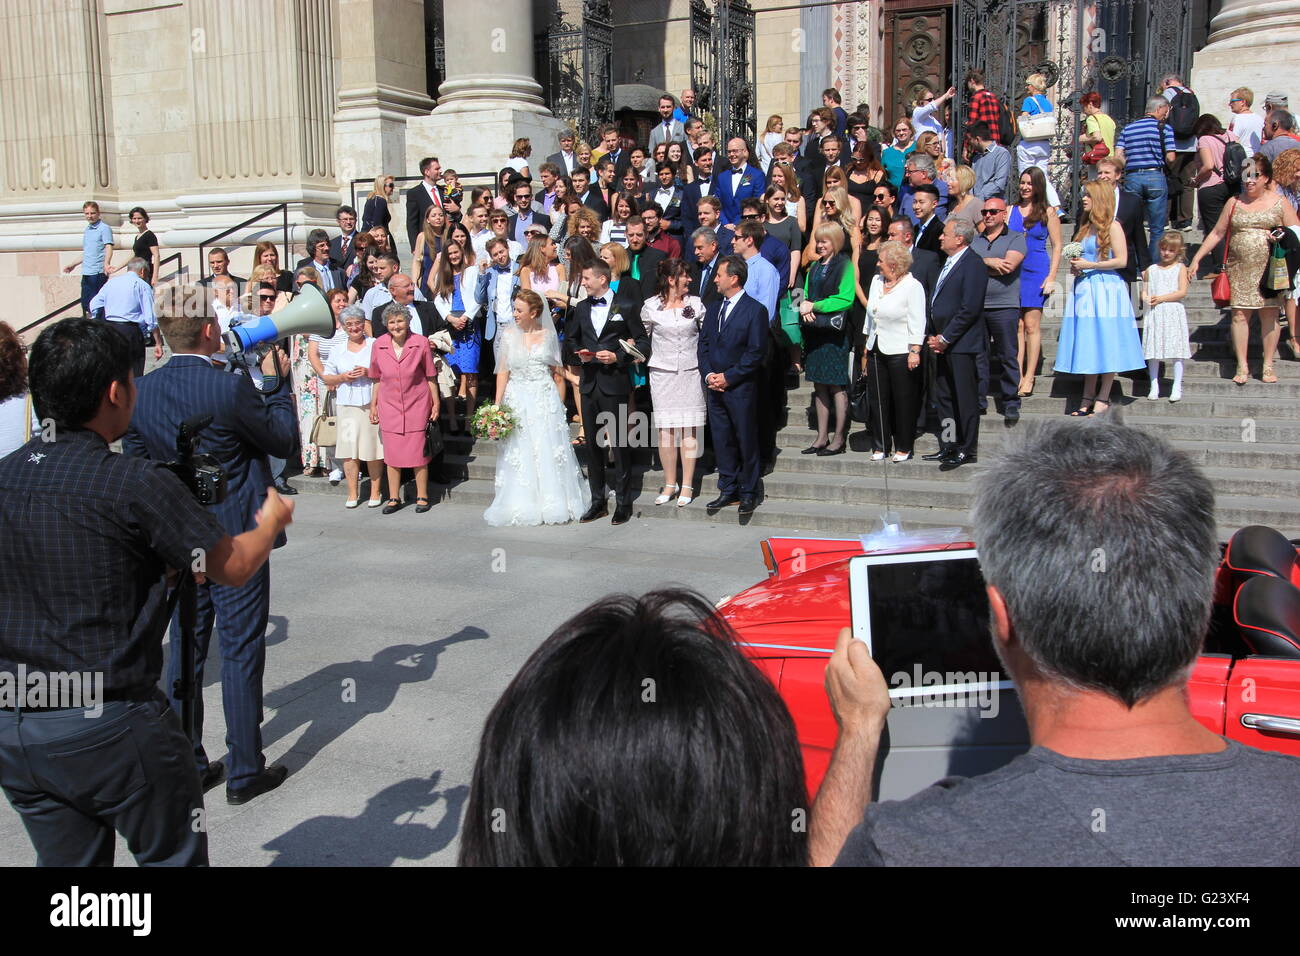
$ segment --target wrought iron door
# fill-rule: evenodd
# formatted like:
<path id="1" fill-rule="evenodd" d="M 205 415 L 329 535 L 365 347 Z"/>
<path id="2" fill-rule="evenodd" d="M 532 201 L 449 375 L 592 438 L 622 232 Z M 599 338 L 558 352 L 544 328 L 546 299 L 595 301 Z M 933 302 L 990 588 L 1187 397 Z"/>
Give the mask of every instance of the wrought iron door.
<path id="1" fill-rule="evenodd" d="M 730 138 L 740 136 L 752 145 L 757 137 L 756 71 L 756 41 L 754 13 L 747 0 L 715 0 L 712 8 L 703 0 L 690 0 L 691 83 L 697 98 L 697 109 L 705 119 L 706 125 L 715 126 L 720 145 Z"/>
<path id="2" fill-rule="evenodd" d="M 547 31 L 536 38 L 537 75 L 547 103 L 553 114 L 576 130 L 581 138 L 594 142 L 596 128 L 613 118 L 613 27 L 609 0 L 554 0 Z"/>

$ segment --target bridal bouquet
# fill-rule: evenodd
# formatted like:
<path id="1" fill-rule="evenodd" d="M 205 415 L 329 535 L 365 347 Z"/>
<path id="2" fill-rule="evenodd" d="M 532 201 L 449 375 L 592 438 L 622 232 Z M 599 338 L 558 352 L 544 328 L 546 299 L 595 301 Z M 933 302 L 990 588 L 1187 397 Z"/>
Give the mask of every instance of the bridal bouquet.
<path id="1" fill-rule="evenodd" d="M 505 405 L 484 404 L 478 407 L 471 421 L 471 430 L 475 437 L 496 441 L 507 438 L 518 426 L 517 418 L 511 409 Z"/>
<path id="2" fill-rule="evenodd" d="M 1077 259 L 1082 258 L 1083 250 L 1082 244 L 1078 242 L 1070 242 L 1064 245 L 1062 252 L 1063 259 L 1067 262 Z"/>

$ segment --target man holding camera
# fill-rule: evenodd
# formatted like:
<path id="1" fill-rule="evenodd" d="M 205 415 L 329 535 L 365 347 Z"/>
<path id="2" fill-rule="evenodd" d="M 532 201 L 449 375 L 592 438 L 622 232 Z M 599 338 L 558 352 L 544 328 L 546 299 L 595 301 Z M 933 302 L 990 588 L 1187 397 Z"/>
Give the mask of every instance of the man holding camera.
<path id="1" fill-rule="evenodd" d="M 138 407 L 122 444 L 126 454 L 162 461 L 174 456 L 178 426 L 193 415 L 210 414 L 214 421 L 203 433 L 202 450 L 214 456 L 228 475 L 227 499 L 210 507 L 226 533 L 237 534 L 254 526 L 272 482 L 266 456 L 291 456 L 298 433 L 298 423 L 290 389 L 282 387 L 263 399 L 249 377 L 217 370 L 211 360 L 222 345 L 218 322 L 211 315 L 189 316 L 176 308 L 165 310 L 158 320 L 173 355 L 167 364 L 142 379 Z M 265 633 L 269 613 L 270 571 L 268 562 L 246 583 L 236 588 L 218 583 L 198 587 L 195 645 L 195 684 L 200 688 L 214 619 L 222 650 L 222 693 L 230 761 L 226 793 L 228 803 L 241 804 L 280 785 L 288 772 L 283 766 L 265 766 L 261 737 Z M 220 761 L 210 763 L 202 745 L 202 695 L 195 700 L 194 754 L 205 791 L 220 782 L 224 768 Z M 174 624 L 168 688 L 179 674 L 179 628 Z M 281 382 L 288 373 L 287 356 L 278 348 L 274 353 Z M 269 354 L 261 368 L 265 375 L 277 375 Z M 281 535 L 274 546 L 286 543 Z"/>
<path id="2" fill-rule="evenodd" d="M 112 865 L 117 830 L 140 865 L 206 865 L 208 856 L 202 794 L 180 722 L 159 689 L 162 632 L 166 625 L 167 568 L 190 574 L 200 553 L 208 581 L 238 589 L 264 566 L 273 544 L 292 519 L 292 507 L 270 492 L 247 532 L 231 537 L 215 516 L 200 506 L 180 478 L 159 464 L 115 454 L 108 447 L 128 429 L 137 395 L 128 343 L 103 322 L 74 317 L 44 330 L 31 351 L 29 386 L 38 415 L 54 424 L 0 462 L 0 633 L 0 672 L 43 676 L 47 688 L 92 684 L 102 689 L 87 706 L 70 706 L 64 695 L 0 697 L 0 785 L 23 820 L 42 866 Z"/>

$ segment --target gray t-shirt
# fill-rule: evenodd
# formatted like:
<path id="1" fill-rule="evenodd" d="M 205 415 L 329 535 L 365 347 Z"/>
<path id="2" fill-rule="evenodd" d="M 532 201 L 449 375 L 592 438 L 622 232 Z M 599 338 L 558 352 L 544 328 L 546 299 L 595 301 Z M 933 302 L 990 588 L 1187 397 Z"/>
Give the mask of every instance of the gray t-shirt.
<path id="1" fill-rule="evenodd" d="M 984 309 L 1020 308 L 1020 282 L 1021 266 L 1006 275 L 989 273 Z M 1004 258 L 1010 250 L 1026 255 L 1027 250 L 1025 237 L 1022 232 L 1005 229 L 991 242 L 980 234 L 971 241 L 971 250 L 982 258 Z"/>
<path id="2" fill-rule="evenodd" d="M 905 800 L 869 805 L 862 823 L 852 831 L 837 860 L 836 866 L 1124 866 L 1295 866 L 1300 864 L 1300 820 L 1294 812 L 1295 797 L 1300 791 L 1300 759 L 1230 742 L 1220 753 L 1164 756 L 1124 760 L 1089 760 L 1068 757 L 1038 746 L 999 769 L 974 778 L 948 778 Z"/>

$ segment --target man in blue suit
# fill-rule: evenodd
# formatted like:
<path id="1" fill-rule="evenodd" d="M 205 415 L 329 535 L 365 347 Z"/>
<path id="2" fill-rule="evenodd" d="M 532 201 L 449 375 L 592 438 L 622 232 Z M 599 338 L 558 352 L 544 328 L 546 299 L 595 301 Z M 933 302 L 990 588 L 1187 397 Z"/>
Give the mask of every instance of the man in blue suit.
<path id="1" fill-rule="evenodd" d="M 987 284 L 987 270 L 981 257 L 968 249 L 975 236 L 974 227 L 965 219 L 952 219 L 945 225 L 940 244 L 947 258 L 939 275 L 932 299 L 932 311 L 926 344 L 937 356 L 937 385 L 940 422 L 940 451 L 922 458 L 939 461 L 941 470 L 950 470 L 976 461 L 979 425 L 978 363 L 981 353 L 987 353 L 989 339 L 983 316 L 983 307 Z"/>
<path id="2" fill-rule="evenodd" d="M 764 196 L 765 180 L 762 171 L 748 164 L 749 152 L 746 142 L 743 138 L 736 137 L 728 141 L 726 152 L 730 167 L 716 174 L 716 193 L 722 205 L 722 223 L 733 224 L 740 221 L 740 199 Z"/>
<path id="3" fill-rule="evenodd" d="M 698 366 L 705 385 L 708 417 L 717 466 L 719 496 L 705 507 L 711 512 L 738 502 L 740 516 L 753 515 L 757 505 L 762 467 L 757 418 L 759 373 L 767 350 L 768 326 L 766 308 L 743 291 L 748 275 L 745 260 L 733 255 L 721 259 L 715 279 L 721 298 L 707 305 L 698 340 Z"/>
<path id="4" fill-rule="evenodd" d="M 194 415 L 210 414 L 214 419 L 200 438 L 201 450 L 215 456 L 228 476 L 226 501 L 210 508 L 226 532 L 234 536 L 254 527 L 271 483 L 267 455 L 286 457 L 292 454 L 299 425 L 290 390 L 282 387 L 264 402 L 248 376 L 217 370 L 210 359 L 222 346 L 216 318 L 186 316 L 177 309 L 160 316 L 160 326 L 173 354 L 168 363 L 140 380 L 136 409 L 122 444 L 124 453 L 163 462 L 175 458 L 178 425 Z M 265 631 L 269 612 L 270 574 L 268 561 L 243 587 L 227 587 L 208 582 L 198 587 L 195 638 L 195 687 L 203 688 L 203 672 L 215 616 L 222 653 L 222 693 L 230 761 L 226 794 L 228 803 L 241 804 L 280 785 L 288 771 L 281 765 L 266 767 L 261 738 Z M 195 700 L 194 752 L 205 791 L 220 781 L 224 769 L 220 760 L 210 764 L 202 744 L 202 693 Z M 173 620 L 171 654 L 166 688 L 170 696 L 179 668 L 179 627 Z M 276 374 L 271 361 L 279 360 L 281 382 L 289 371 L 286 357 L 278 350 L 264 362 L 264 374 Z M 180 703 L 172 698 L 172 705 L 179 713 Z M 286 540 L 280 535 L 275 546 L 282 546 Z"/>

